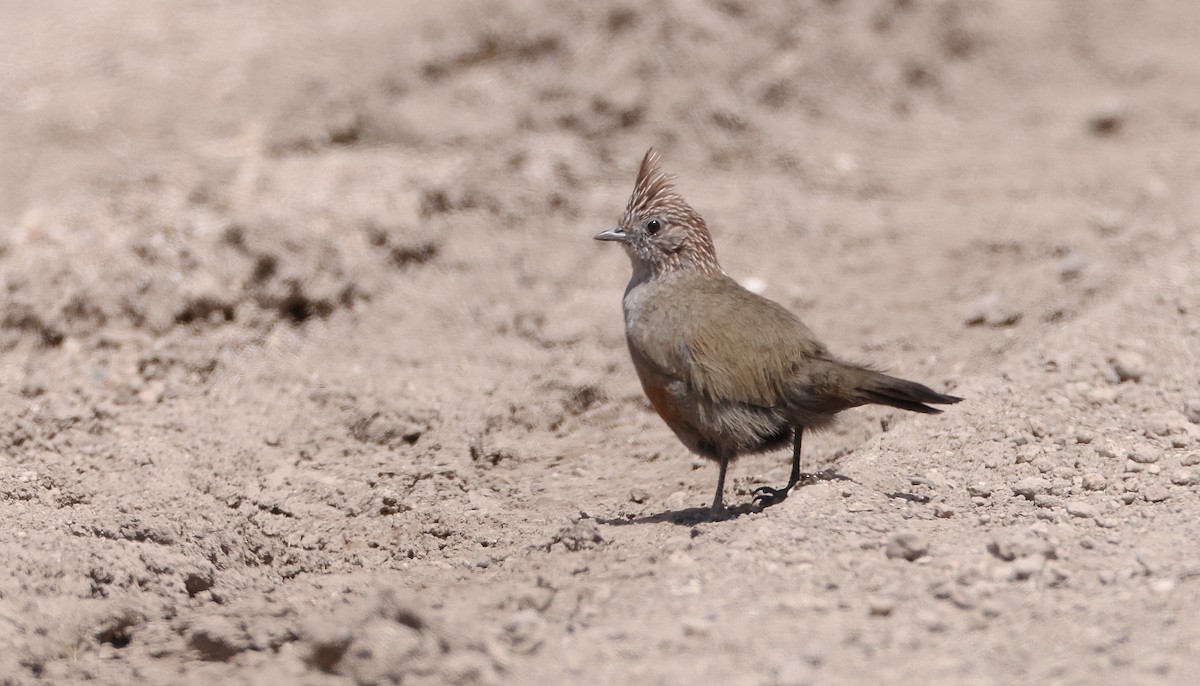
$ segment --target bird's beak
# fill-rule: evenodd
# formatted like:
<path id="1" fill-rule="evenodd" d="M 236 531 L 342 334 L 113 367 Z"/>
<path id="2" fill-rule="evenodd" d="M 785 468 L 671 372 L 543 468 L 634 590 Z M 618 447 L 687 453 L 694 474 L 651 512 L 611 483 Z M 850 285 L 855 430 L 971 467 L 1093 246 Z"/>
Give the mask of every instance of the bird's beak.
<path id="1" fill-rule="evenodd" d="M 624 229 L 618 226 L 610 228 L 595 235 L 593 239 L 601 241 L 607 241 L 628 242 L 629 237 Z"/>

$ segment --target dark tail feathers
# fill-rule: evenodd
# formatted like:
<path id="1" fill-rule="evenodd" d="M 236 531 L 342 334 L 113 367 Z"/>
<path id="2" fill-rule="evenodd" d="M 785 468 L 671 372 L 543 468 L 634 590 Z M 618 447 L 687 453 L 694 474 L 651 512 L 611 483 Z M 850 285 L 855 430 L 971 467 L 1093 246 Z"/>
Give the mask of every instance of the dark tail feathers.
<path id="1" fill-rule="evenodd" d="M 875 372 L 863 386 L 858 389 L 867 402 L 895 407 L 910 411 L 931 414 L 939 414 L 942 410 L 924 404 L 951 404 L 960 402 L 963 398 L 939 393 L 921 384 Z"/>

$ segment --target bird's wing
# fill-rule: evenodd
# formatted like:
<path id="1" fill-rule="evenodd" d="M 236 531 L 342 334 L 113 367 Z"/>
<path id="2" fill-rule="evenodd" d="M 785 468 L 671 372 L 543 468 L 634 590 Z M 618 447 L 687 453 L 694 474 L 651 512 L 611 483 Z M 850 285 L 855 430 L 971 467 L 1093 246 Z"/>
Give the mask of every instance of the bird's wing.
<path id="1" fill-rule="evenodd" d="M 775 407 L 789 402 L 798 377 L 814 371 L 825 363 L 827 353 L 808 328 L 782 306 L 743 289 L 730 280 L 714 280 L 699 286 L 707 306 L 692 313 L 683 327 L 684 375 L 689 383 L 703 395 L 713 401 L 744 403 L 762 407 Z"/>

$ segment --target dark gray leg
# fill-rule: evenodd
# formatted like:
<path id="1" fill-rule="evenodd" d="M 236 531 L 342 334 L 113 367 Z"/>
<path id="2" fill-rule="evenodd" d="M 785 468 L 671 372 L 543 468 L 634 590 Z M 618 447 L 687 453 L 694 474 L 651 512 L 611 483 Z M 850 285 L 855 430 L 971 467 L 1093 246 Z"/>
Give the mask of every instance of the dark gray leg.
<path id="1" fill-rule="evenodd" d="M 800 469 L 803 426 L 797 426 L 795 430 L 793 459 L 789 481 L 784 490 L 789 491 L 798 483 L 802 476 Z"/>
<path id="2" fill-rule="evenodd" d="M 719 458 L 719 473 L 716 491 L 711 508 L 713 513 L 717 515 L 722 515 L 725 511 L 723 504 L 723 493 L 729 458 L 726 454 Z"/>
<path id="3" fill-rule="evenodd" d="M 764 486 L 755 489 L 755 504 L 765 507 L 776 504 L 786 499 L 791 489 L 797 485 L 801 480 L 813 478 L 813 475 L 800 472 L 800 465 L 802 442 L 803 426 L 797 425 L 795 429 L 794 448 L 790 477 L 786 486 L 782 490 Z"/>

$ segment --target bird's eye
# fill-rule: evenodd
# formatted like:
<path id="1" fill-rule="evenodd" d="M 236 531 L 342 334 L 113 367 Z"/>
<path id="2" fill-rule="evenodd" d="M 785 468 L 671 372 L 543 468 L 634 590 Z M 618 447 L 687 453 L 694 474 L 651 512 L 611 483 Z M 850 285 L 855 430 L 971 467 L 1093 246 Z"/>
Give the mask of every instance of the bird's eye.
<path id="1" fill-rule="evenodd" d="M 650 235 L 654 235 L 658 233 L 661 228 L 661 224 L 659 220 L 655 219 L 647 222 L 646 226 L 646 230 Z"/>

